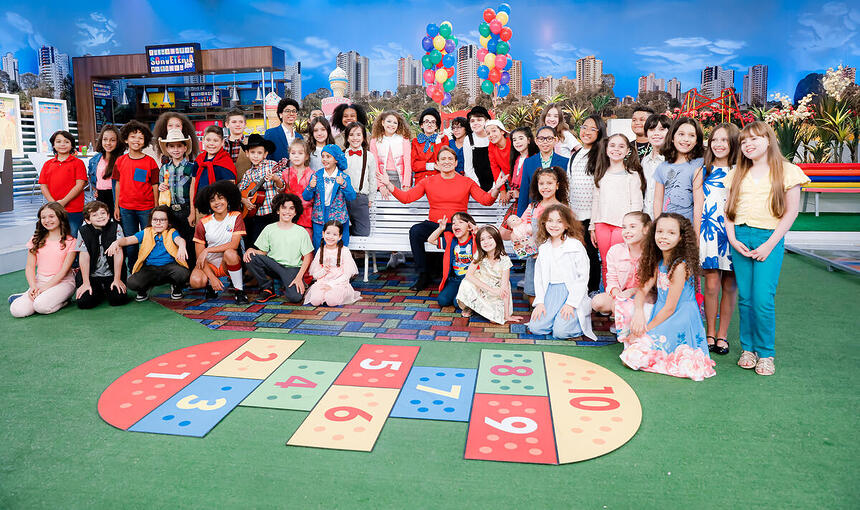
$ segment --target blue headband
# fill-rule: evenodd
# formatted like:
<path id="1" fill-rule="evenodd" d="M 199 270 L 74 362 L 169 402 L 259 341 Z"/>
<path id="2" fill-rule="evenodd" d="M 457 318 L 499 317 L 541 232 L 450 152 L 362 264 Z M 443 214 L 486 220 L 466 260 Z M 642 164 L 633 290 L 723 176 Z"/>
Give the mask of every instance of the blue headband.
<path id="1" fill-rule="evenodd" d="M 346 157 L 340 147 L 334 144 L 327 144 L 322 150 L 323 153 L 328 153 L 336 159 L 337 165 L 338 170 L 346 170 L 348 165 Z"/>

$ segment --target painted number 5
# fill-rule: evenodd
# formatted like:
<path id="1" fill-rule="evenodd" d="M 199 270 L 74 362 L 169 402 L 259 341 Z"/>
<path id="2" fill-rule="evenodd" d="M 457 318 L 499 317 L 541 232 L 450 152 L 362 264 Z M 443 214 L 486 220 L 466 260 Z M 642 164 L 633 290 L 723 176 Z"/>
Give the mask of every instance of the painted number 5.
<path id="1" fill-rule="evenodd" d="M 372 370 L 379 370 L 385 368 L 389 368 L 395 371 L 400 369 L 402 362 L 400 361 L 395 361 L 387 360 L 379 361 L 374 364 L 375 360 L 371 358 L 366 358 L 360 362 L 360 367 L 365 369 Z"/>
<path id="2" fill-rule="evenodd" d="M 517 434 L 528 434 L 534 432 L 538 427 L 536 422 L 530 418 L 517 416 L 513 417 L 508 417 L 499 422 L 488 417 L 483 418 L 485 423 L 499 430 L 510 433 Z"/>

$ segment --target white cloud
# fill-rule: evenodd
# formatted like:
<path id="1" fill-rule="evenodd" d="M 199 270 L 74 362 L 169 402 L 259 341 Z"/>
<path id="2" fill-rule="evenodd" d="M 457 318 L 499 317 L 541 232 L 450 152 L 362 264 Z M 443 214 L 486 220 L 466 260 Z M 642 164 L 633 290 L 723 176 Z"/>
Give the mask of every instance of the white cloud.
<path id="1" fill-rule="evenodd" d="M 111 50 L 119 45 L 114 37 L 117 26 L 115 22 L 98 12 L 92 12 L 87 19 L 79 19 L 74 24 L 79 28 L 78 33 L 79 37 L 76 43 L 79 53 L 83 54 L 88 53 L 100 55 L 108 54 Z"/>
<path id="2" fill-rule="evenodd" d="M 637 62 L 639 68 L 646 73 L 654 72 L 656 76 L 668 79 L 676 76 L 682 83 L 682 88 L 686 89 L 699 86 L 702 68 L 718 65 L 740 71 L 747 68 L 737 62 L 737 51 L 747 45 L 745 41 L 721 39 L 717 40 L 712 40 L 702 37 L 678 37 L 666 40 L 662 46 L 645 46 L 634 48 L 634 53 L 642 57 Z"/>
<path id="3" fill-rule="evenodd" d="M 31 49 L 37 50 L 43 45 L 47 45 L 47 40 L 38 32 L 33 27 L 30 21 L 18 14 L 10 11 L 6 11 L 5 16 L 6 21 L 11 30 L 7 27 L 0 31 L 0 44 L 4 51 L 13 51 L 24 47 L 23 42 L 25 39 Z M 25 38 L 20 38 L 22 33 Z"/>
<path id="4" fill-rule="evenodd" d="M 313 69 L 323 67 L 331 71 L 336 64 L 336 57 L 340 50 L 333 46 L 328 40 L 314 36 L 304 38 L 301 42 L 295 42 L 289 39 L 281 39 L 274 41 L 274 45 L 285 50 L 288 61 L 300 61 L 303 68 Z"/>
<path id="5" fill-rule="evenodd" d="M 534 51 L 536 58 L 535 66 L 541 76 L 551 75 L 555 77 L 566 76 L 571 79 L 575 77 L 576 59 L 596 53 L 586 48 L 578 48 L 566 43 L 558 42 L 552 44 L 549 49 L 541 48 Z"/>
<path id="6" fill-rule="evenodd" d="M 796 31 L 791 43 L 794 49 L 792 53 L 800 67 L 811 69 L 833 67 L 838 61 L 833 54 L 844 54 L 860 55 L 860 35 L 858 35 L 858 26 L 860 26 L 860 13 L 856 8 L 852 9 L 844 2 L 830 2 L 823 5 L 817 10 L 813 12 L 805 12 L 798 16 Z"/>
<path id="7" fill-rule="evenodd" d="M 397 59 L 416 52 L 411 52 L 397 43 L 389 42 L 388 44 L 373 46 L 368 56 L 370 65 L 369 82 L 369 88 L 372 90 L 396 90 L 397 84 Z M 423 52 L 419 51 L 419 57 L 423 55 Z"/>
<path id="8" fill-rule="evenodd" d="M 223 34 L 217 36 L 213 33 L 205 30 L 197 29 L 186 29 L 178 33 L 179 39 L 196 41 L 200 42 L 203 47 L 207 46 L 217 48 L 227 48 L 234 47 L 240 44 L 241 40 L 239 37 L 227 34 Z"/>
<path id="9" fill-rule="evenodd" d="M 287 9 L 286 5 L 281 3 L 275 2 L 252 2 L 250 6 L 266 14 L 270 15 L 279 16 L 283 16 Z"/>

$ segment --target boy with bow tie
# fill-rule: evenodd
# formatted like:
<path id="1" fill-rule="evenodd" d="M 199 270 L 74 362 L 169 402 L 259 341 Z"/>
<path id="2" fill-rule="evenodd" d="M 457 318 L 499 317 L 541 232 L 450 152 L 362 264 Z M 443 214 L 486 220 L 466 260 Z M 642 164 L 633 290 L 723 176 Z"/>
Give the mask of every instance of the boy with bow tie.
<path id="1" fill-rule="evenodd" d="M 441 115 L 437 109 L 431 107 L 424 110 L 419 117 L 420 126 L 422 131 L 412 140 L 411 161 L 415 184 L 426 178 L 438 173 L 435 168 L 438 151 L 442 146 L 448 146 L 448 137 L 439 132 L 442 126 Z"/>
<path id="2" fill-rule="evenodd" d="M 370 236 L 370 222 L 369 211 L 372 201 L 377 189 L 377 164 L 375 156 L 369 149 L 369 144 L 365 127 L 356 121 L 345 126 L 343 135 L 346 142 L 347 173 L 356 191 L 356 199 L 347 202 L 347 206 L 350 220 L 349 233 L 354 236 Z"/>

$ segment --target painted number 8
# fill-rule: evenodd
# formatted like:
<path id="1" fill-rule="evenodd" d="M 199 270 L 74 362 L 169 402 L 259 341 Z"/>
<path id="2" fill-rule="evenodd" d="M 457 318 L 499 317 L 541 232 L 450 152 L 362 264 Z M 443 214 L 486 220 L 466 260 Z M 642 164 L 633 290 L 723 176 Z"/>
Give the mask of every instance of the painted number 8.
<path id="1" fill-rule="evenodd" d="M 496 375 L 502 376 L 506 376 L 515 375 L 522 377 L 532 375 L 534 370 L 529 367 L 523 366 L 517 366 L 515 367 L 507 365 L 496 365 L 491 368 L 490 372 Z"/>

